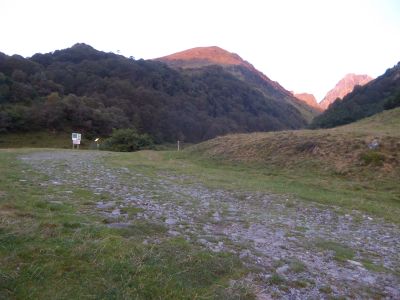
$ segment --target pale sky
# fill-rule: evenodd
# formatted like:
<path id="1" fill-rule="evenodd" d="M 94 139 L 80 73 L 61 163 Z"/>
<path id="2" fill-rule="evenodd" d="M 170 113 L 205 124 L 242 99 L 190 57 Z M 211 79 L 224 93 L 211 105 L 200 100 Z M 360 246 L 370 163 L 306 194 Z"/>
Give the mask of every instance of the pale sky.
<path id="1" fill-rule="evenodd" d="M 0 52 L 28 57 L 38 52 L 44 53 L 69 47 L 78 42 L 89 44 L 98 50 L 118 52 L 126 56 L 148 59 L 159 57 L 194 47 L 205 46 L 217 46 L 238 54 L 273 80 L 277 81 L 288 90 L 313 93 L 319 101 L 347 73 L 367 74 L 376 77 L 400 61 L 400 0 L 258 0 L 141 0 L 111 0 L 0 0 Z"/>

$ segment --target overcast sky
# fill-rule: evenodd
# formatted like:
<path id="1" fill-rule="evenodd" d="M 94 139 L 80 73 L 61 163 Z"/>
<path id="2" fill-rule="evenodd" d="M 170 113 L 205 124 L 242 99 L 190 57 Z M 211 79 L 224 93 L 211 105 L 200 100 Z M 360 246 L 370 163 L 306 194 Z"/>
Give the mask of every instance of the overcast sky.
<path id="1" fill-rule="evenodd" d="M 200 0 L 196 1 L 188 0 L 111 0 L 0 0 L 0 52 L 30 56 L 38 52 L 44 53 L 69 47 L 78 42 L 86 43 L 99 50 L 117 52 L 127 56 L 146 59 L 159 57 L 190 48 L 201 46 L 219 46 L 231 52 L 235 52 L 273 80 L 277 81 L 288 90 L 313 93 L 319 101 L 346 73 L 369 74 L 375 78 L 400 61 L 400 0 L 258 0 Z"/>

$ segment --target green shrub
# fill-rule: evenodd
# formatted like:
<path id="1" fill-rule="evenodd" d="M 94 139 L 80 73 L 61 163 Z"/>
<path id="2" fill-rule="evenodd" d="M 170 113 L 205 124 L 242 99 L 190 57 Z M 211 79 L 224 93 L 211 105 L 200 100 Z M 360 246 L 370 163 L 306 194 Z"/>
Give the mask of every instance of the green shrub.
<path id="1" fill-rule="evenodd" d="M 150 149 L 154 147 L 153 139 L 147 134 L 139 134 L 136 130 L 132 129 L 117 129 L 119 130 L 114 130 L 110 138 L 106 139 L 102 146 L 102 150 L 106 150 L 124 152 L 131 152 L 140 150 L 145 149 Z"/>
<path id="2" fill-rule="evenodd" d="M 360 160 L 366 165 L 370 165 L 370 164 L 379 166 L 382 165 L 385 159 L 385 156 L 381 153 L 376 151 L 370 150 L 365 152 L 360 155 Z"/>

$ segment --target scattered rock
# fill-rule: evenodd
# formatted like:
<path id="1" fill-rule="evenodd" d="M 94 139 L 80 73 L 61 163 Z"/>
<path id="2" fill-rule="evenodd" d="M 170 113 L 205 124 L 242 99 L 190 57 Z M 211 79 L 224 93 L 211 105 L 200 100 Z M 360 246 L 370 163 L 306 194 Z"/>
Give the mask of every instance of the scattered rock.
<path id="1" fill-rule="evenodd" d="M 180 232 L 171 230 L 169 230 L 168 233 L 169 235 L 174 236 L 180 236 L 181 235 Z"/>
<path id="2" fill-rule="evenodd" d="M 391 299 L 400 299 L 400 290 L 397 286 L 397 288 L 389 287 L 391 286 L 386 286 L 385 288 L 385 292 L 389 295 Z"/>
<path id="3" fill-rule="evenodd" d="M 214 220 L 218 222 L 222 221 L 221 220 L 221 218 L 219 212 L 218 211 L 214 213 L 213 216 Z"/>
<path id="4" fill-rule="evenodd" d="M 276 273 L 280 275 L 284 274 L 285 273 L 289 270 L 289 265 L 284 265 L 276 269 Z"/>
<path id="5" fill-rule="evenodd" d="M 127 223 L 113 223 L 106 225 L 111 228 L 127 228 L 131 226 L 131 224 Z"/>
<path id="6" fill-rule="evenodd" d="M 97 202 L 97 203 L 96 207 L 100 209 L 107 209 L 115 206 L 115 202 L 106 202 L 108 203 L 101 202 Z"/>
<path id="7" fill-rule="evenodd" d="M 50 200 L 49 202 L 53 204 L 59 204 L 59 205 L 64 203 L 62 201 L 54 200 Z"/>
<path id="8" fill-rule="evenodd" d="M 375 277 L 371 276 L 372 275 L 368 275 L 366 276 L 362 276 L 361 280 L 362 279 L 365 283 L 372 285 L 374 284 L 376 280 Z"/>
<path id="9" fill-rule="evenodd" d="M 119 208 L 115 209 L 114 209 L 111 214 L 114 216 L 119 216 L 121 213 Z"/>
<path id="10" fill-rule="evenodd" d="M 258 244 L 263 244 L 268 242 L 268 240 L 264 238 L 256 238 L 255 237 L 254 242 Z"/>
<path id="11" fill-rule="evenodd" d="M 346 261 L 353 265 L 358 266 L 363 266 L 362 263 L 356 261 L 350 260 L 348 260 Z"/>
<path id="12" fill-rule="evenodd" d="M 172 218 L 167 218 L 165 221 L 165 223 L 169 225 L 173 225 L 177 224 L 177 220 Z"/>
<path id="13" fill-rule="evenodd" d="M 368 145 L 368 148 L 371 150 L 375 150 L 379 148 L 380 143 L 379 143 L 378 139 L 376 139 L 372 140 Z"/>

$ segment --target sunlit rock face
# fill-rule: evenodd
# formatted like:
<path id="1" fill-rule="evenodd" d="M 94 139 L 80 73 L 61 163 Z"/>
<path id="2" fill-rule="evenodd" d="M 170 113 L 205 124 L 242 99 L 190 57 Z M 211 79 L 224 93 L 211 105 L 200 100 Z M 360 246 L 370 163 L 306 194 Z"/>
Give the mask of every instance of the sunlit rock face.
<path id="1" fill-rule="evenodd" d="M 338 99 L 341 99 L 349 93 L 352 92 L 355 86 L 359 85 L 361 86 L 366 84 L 372 80 L 373 78 L 367 75 L 359 75 L 350 73 L 352 74 L 347 74 L 344 78 L 339 81 L 333 89 L 329 91 L 322 101 L 320 103 L 321 109 L 325 110 L 334 102 Z"/>
<path id="2" fill-rule="evenodd" d="M 294 96 L 298 99 L 306 103 L 306 104 L 319 110 L 322 110 L 315 97 L 313 94 L 305 93 L 294 93 Z"/>

